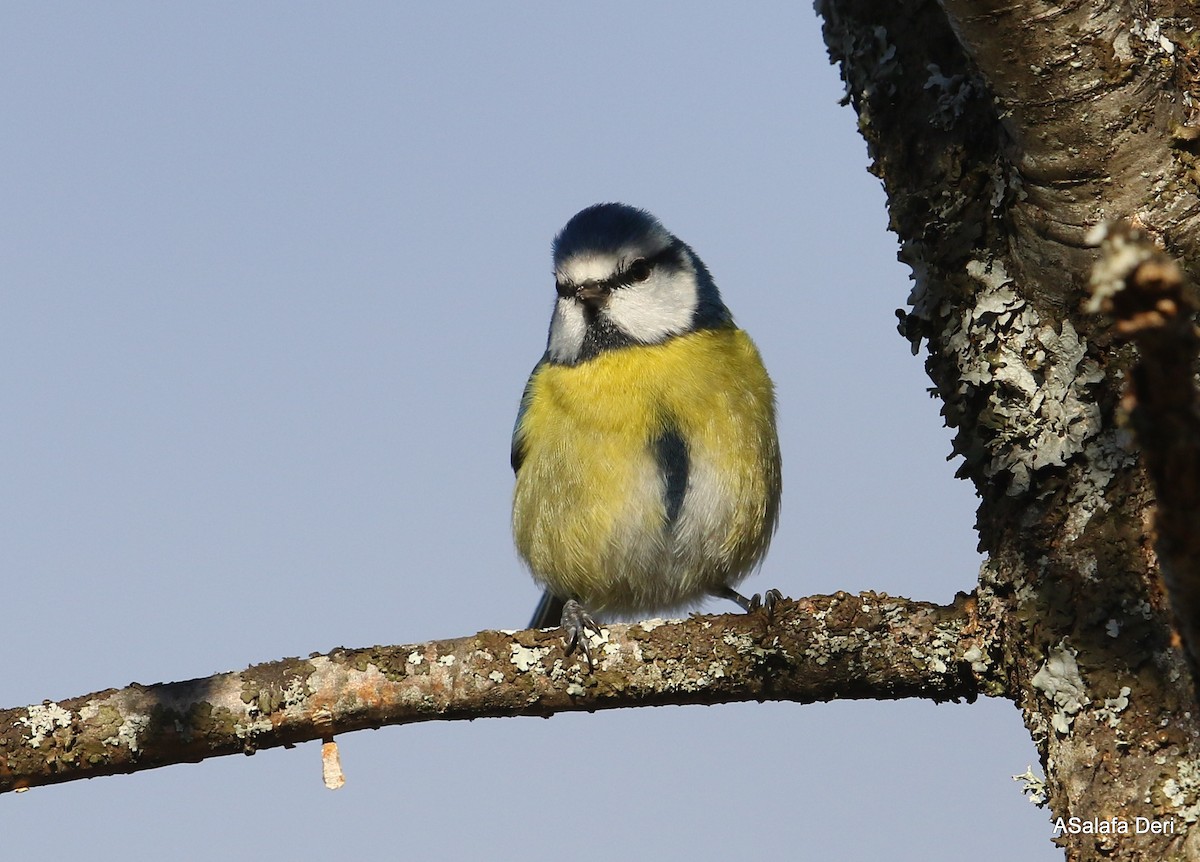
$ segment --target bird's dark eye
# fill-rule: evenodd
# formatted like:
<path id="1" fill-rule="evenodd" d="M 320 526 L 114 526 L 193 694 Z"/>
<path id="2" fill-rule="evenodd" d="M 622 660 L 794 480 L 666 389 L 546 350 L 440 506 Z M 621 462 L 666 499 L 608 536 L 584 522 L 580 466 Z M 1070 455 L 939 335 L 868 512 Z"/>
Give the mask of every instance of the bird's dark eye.
<path id="1" fill-rule="evenodd" d="M 627 267 L 626 274 L 628 279 L 633 282 L 643 282 L 647 280 L 651 273 L 651 268 L 649 263 L 644 259 L 639 258 L 635 260 Z"/>

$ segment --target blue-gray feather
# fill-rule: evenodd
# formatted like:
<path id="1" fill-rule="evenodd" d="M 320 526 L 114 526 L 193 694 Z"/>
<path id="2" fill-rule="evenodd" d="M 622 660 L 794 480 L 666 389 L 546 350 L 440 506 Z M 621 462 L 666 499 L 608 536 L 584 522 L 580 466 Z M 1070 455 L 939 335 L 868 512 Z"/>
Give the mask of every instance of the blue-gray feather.
<path id="1" fill-rule="evenodd" d="M 705 265 L 689 246 L 683 245 L 695 268 L 698 293 L 698 303 L 693 316 L 693 329 L 713 329 L 734 324 L 732 315 L 723 302 L 711 274 Z"/>
<path id="2" fill-rule="evenodd" d="M 528 403 L 530 398 L 533 380 L 539 369 L 547 360 L 547 356 L 543 355 L 531 372 L 523 391 L 513 429 L 510 447 L 510 463 L 515 475 L 519 470 L 525 458 L 525 448 L 520 439 L 518 432 L 524 416 L 528 409 Z"/>

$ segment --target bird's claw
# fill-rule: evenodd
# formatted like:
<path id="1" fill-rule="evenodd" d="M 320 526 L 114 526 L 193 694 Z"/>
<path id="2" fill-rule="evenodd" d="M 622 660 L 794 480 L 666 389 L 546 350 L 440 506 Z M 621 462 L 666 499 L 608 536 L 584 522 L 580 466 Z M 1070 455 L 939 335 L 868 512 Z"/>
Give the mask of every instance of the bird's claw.
<path id="1" fill-rule="evenodd" d="M 749 599 L 748 603 L 747 612 L 753 612 L 761 609 L 765 610 L 768 619 L 773 619 L 775 609 L 778 603 L 783 597 L 781 592 L 775 588 L 771 588 L 761 595 L 756 593 Z"/>
<path id="2" fill-rule="evenodd" d="M 730 587 L 724 587 L 714 591 L 712 595 L 734 601 L 747 613 L 752 613 L 760 609 L 765 609 L 769 621 L 773 617 L 775 607 L 783 598 L 782 592 L 774 588 L 769 589 L 763 594 L 755 594 L 748 599 Z"/>
<path id="3" fill-rule="evenodd" d="M 601 629 L 579 602 L 573 599 L 569 599 L 564 603 L 560 625 L 564 632 L 567 642 L 565 650 L 566 655 L 571 655 L 577 647 L 582 651 L 588 666 L 589 672 L 594 671 L 594 664 L 587 634 L 588 630 L 601 635 Z"/>

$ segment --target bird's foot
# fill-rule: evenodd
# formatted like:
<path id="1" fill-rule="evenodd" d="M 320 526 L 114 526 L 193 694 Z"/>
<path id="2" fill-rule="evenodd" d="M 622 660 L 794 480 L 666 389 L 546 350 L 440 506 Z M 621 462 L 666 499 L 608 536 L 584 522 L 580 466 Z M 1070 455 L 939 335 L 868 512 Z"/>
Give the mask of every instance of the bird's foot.
<path id="1" fill-rule="evenodd" d="M 754 594 L 749 599 L 727 586 L 714 591 L 715 596 L 728 599 L 734 601 L 748 613 L 754 612 L 760 609 L 764 609 L 769 619 L 773 618 L 775 608 L 777 604 L 783 597 L 781 592 L 774 588 L 769 589 L 763 594 Z"/>
<path id="2" fill-rule="evenodd" d="M 589 645 L 588 631 L 601 635 L 601 629 L 579 602 L 573 599 L 569 599 L 564 603 L 560 625 L 564 631 L 567 643 L 565 650 L 566 655 L 571 655 L 577 647 L 581 649 L 588 665 L 589 672 L 594 671 L 594 664 Z"/>

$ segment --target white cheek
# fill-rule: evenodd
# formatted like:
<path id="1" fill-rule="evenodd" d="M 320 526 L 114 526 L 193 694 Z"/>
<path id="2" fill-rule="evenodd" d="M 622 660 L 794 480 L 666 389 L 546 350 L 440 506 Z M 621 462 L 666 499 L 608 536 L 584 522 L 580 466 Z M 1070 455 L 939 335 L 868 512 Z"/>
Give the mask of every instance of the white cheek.
<path id="1" fill-rule="evenodd" d="M 576 360 L 582 347 L 586 328 L 583 309 L 581 305 L 573 300 L 560 298 L 556 303 L 550 326 L 548 348 L 551 359 L 559 362 L 570 363 Z"/>
<path id="2" fill-rule="evenodd" d="M 634 339 L 646 343 L 655 343 L 671 335 L 686 331 L 690 328 L 698 300 L 694 275 L 685 270 L 667 274 L 656 274 L 646 281 L 615 290 L 606 306 L 605 313 L 619 329 Z"/>

